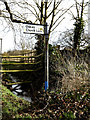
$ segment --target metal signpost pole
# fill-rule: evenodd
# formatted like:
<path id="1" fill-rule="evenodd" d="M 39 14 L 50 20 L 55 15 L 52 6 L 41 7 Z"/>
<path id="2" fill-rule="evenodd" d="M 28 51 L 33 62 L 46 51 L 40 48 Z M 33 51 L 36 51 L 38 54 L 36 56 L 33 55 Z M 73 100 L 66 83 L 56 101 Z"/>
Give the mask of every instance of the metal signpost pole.
<path id="1" fill-rule="evenodd" d="M 49 90 L 49 63 L 48 50 L 48 40 L 49 38 L 47 26 L 48 26 L 46 21 L 47 19 L 47 8 L 48 0 L 45 0 L 44 4 L 45 2 L 45 8 L 44 21 L 44 26 L 45 24 L 44 29 L 44 34 L 46 35 L 44 35 L 45 49 L 45 92 L 48 88 Z"/>
<path id="2" fill-rule="evenodd" d="M 44 30 L 45 38 L 44 36 L 45 40 L 44 39 L 45 43 L 45 92 L 48 88 L 49 90 L 49 53 L 48 44 L 49 36 L 47 27 L 48 27 L 46 20 L 47 20 L 47 8 L 48 0 L 45 0 L 45 12 L 44 21 L 45 27 L 44 25 Z"/>
<path id="3" fill-rule="evenodd" d="M 0 37 L 0 63 L 2 63 L 2 39 Z M 2 74 L 0 71 L 0 85 L 1 84 L 2 76 L 1 78 Z M 2 69 L 2 64 L 0 64 L 0 70 Z"/>
<path id="4" fill-rule="evenodd" d="M 2 38 L 0 38 L 0 56 L 2 53 Z"/>
<path id="5" fill-rule="evenodd" d="M 2 94 L 0 94 L 0 116 L 0 120 L 2 119 Z M 0 63 L 2 63 L 2 39 L 0 37 Z M 2 77 L 2 73 L 0 71 L 0 93 L 2 92 L 1 89 Z M 0 70 L 2 69 L 2 65 L 0 65 Z"/>
<path id="6" fill-rule="evenodd" d="M 2 39 L 0 37 L 0 63 L 2 63 Z M 1 70 L 2 66 L 1 64 L 0 66 L 0 70 Z M 1 72 L 0 74 L 0 81 L 1 79 Z"/>
<path id="7" fill-rule="evenodd" d="M 45 31 L 45 92 L 48 88 L 49 90 L 49 54 L 48 43 L 49 37 L 47 28 L 47 24 L 46 22 L 44 33 Z"/>

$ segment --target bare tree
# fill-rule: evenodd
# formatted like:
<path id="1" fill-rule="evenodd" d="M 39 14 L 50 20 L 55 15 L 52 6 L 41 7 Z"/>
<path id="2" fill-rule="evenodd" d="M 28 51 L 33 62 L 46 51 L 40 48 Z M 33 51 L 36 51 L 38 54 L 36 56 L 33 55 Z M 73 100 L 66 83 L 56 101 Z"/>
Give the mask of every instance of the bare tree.
<path id="1" fill-rule="evenodd" d="M 75 50 L 79 49 L 80 48 L 81 38 L 82 40 L 82 35 L 84 31 L 84 25 L 85 25 L 83 17 L 84 11 L 85 5 L 86 7 L 84 0 L 81 1 L 83 2 L 80 3 L 76 1 L 78 0 L 74 0 L 75 2 L 75 3 L 77 14 L 76 18 L 72 13 L 74 20 L 75 18 L 75 22 L 74 27 L 75 25 L 74 32 L 74 36 L 73 40 L 74 38 L 74 42 L 73 46 Z"/>
<path id="2" fill-rule="evenodd" d="M 65 18 L 64 16 L 70 9 L 71 8 L 74 6 L 72 4 L 71 6 L 67 8 L 61 5 L 67 0 L 61 0 L 57 2 L 57 0 L 48 0 L 48 2 L 45 0 L 37 1 L 39 0 L 29 0 L 31 1 L 24 0 L 20 1 L 22 0 L 14 0 L 6 1 L 6 0 L 2 3 L 3 5 L 3 13 L 5 17 L 3 18 L 6 19 L 8 22 L 9 26 L 11 26 L 13 31 L 14 31 L 14 37 L 18 39 L 13 40 L 15 41 L 15 46 L 19 47 L 20 46 L 24 46 L 26 48 L 25 46 L 27 46 L 26 44 L 29 42 L 30 44 L 30 39 L 27 40 L 27 43 L 25 42 L 23 42 L 22 38 L 24 39 L 23 35 L 22 34 L 23 34 L 21 31 L 21 35 L 20 34 L 18 38 L 18 28 L 21 29 L 23 28 L 17 27 L 21 24 L 20 23 L 30 24 L 32 23 L 37 24 L 41 24 L 45 25 L 47 21 L 48 25 L 48 32 L 50 37 L 50 33 L 54 31 Z M 42 36 L 38 35 L 40 36 L 35 36 L 35 38 L 39 40 L 41 39 L 42 40 L 38 43 L 40 43 L 39 45 L 40 47 L 40 44 L 43 44 L 42 41 L 43 43 L 42 39 L 43 41 L 43 36 L 41 35 Z M 16 41 L 18 40 L 20 36 L 21 36 L 20 40 L 20 44 Z M 18 24 L 13 24 L 16 23 Z"/>
<path id="3" fill-rule="evenodd" d="M 76 14 L 71 10 L 69 11 L 71 15 L 72 16 L 74 21 L 75 21 L 74 25 L 74 29 L 69 30 L 71 29 L 69 29 L 63 32 L 60 32 L 59 34 L 58 41 L 57 41 L 59 45 L 60 43 L 62 47 L 66 47 L 68 46 L 74 48 L 75 50 L 80 48 L 81 46 L 82 48 L 86 46 L 84 45 L 88 45 L 88 43 L 89 43 L 87 34 L 84 29 L 85 25 L 85 21 L 83 17 L 85 14 L 85 10 L 84 12 L 86 5 L 87 7 L 87 3 L 84 2 L 84 0 L 81 1 L 83 2 L 78 1 L 77 3 L 77 0 L 73 0 L 75 1 L 75 6 L 74 4 L 75 8 Z"/>
<path id="4" fill-rule="evenodd" d="M 61 49 L 65 48 L 69 48 L 67 47 L 72 48 L 73 48 L 74 42 L 73 38 L 74 34 L 74 29 L 69 29 L 71 30 L 67 30 L 63 32 L 57 33 L 59 34 L 58 39 L 55 43 L 55 44 L 59 44 Z M 86 45 L 87 47 L 90 43 L 88 36 L 88 34 L 89 33 L 85 32 L 81 35 L 81 41 L 79 46 L 81 47 L 79 48 L 83 48 L 81 49 L 86 48 Z"/>
<path id="5" fill-rule="evenodd" d="M 43 0 L 40 2 L 37 1 L 39 0 L 32 0 L 29 2 L 28 0 L 28 2 L 25 0 L 18 2 L 17 0 L 17 2 L 14 0 L 9 1 L 11 2 L 6 2 L 5 0 L 4 4 L 6 8 L 5 8 L 9 14 L 9 16 L 12 22 L 21 23 L 36 23 L 45 24 L 45 22 L 48 22 L 49 28 L 49 35 L 50 33 L 50 32 L 54 30 L 60 23 L 64 18 L 63 16 L 72 6 L 67 9 L 64 9 L 60 6 L 62 2 L 66 1 L 65 0 L 61 0 L 58 2 L 55 1 L 57 0 L 49 0 L 49 2 L 46 1 L 45 3 Z M 21 11 L 23 10 L 24 12 Z M 32 18 L 31 17 L 32 14 Z M 33 20 L 31 19 L 33 18 Z"/>

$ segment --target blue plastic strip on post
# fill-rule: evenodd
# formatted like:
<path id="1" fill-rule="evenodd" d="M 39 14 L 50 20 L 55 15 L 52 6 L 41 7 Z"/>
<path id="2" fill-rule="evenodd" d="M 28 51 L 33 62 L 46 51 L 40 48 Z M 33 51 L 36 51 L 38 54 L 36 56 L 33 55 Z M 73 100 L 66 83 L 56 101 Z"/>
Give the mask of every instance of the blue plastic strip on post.
<path id="1" fill-rule="evenodd" d="M 48 88 L 48 81 L 45 81 L 45 92 Z"/>

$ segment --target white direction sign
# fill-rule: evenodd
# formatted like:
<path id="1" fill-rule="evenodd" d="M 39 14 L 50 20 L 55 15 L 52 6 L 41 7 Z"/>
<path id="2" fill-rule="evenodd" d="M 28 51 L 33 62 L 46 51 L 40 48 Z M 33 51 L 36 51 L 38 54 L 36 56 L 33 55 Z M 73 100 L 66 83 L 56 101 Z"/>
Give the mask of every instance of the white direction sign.
<path id="1" fill-rule="evenodd" d="M 44 26 L 42 25 L 34 25 L 24 24 L 24 33 L 29 34 L 44 34 Z"/>

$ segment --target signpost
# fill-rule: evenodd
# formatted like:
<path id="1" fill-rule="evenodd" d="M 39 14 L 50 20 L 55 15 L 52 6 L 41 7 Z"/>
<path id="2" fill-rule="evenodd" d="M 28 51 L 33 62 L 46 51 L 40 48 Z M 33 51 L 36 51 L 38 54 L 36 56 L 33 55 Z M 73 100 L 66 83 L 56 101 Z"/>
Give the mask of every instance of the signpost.
<path id="1" fill-rule="evenodd" d="M 32 25 L 28 24 L 24 24 L 24 33 L 29 34 L 44 34 L 44 26 L 42 25 L 36 25 L 32 24 L 34 25 L 30 24 Z"/>
<path id="2" fill-rule="evenodd" d="M 46 22 L 46 24 L 44 30 L 45 37 L 44 35 L 45 43 L 45 92 L 48 88 L 49 90 L 49 50 L 48 46 L 49 48 L 48 44 L 49 36 L 47 26 L 48 26 Z"/>
<path id="3" fill-rule="evenodd" d="M 48 88 L 49 90 L 49 58 L 48 45 L 48 40 L 49 38 L 47 26 L 48 26 L 47 23 L 45 25 L 35 24 L 23 24 L 24 26 L 23 25 L 24 29 L 24 33 L 27 34 L 40 34 L 44 35 L 45 47 L 45 92 Z"/>

